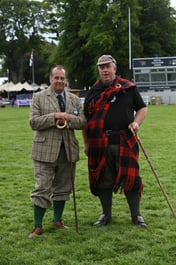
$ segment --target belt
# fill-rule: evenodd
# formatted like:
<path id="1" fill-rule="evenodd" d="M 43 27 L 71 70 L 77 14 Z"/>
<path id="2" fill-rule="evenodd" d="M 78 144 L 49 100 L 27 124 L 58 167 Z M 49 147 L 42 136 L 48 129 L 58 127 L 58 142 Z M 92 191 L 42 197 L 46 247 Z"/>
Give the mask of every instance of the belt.
<path id="1" fill-rule="evenodd" d="M 120 131 L 110 130 L 106 130 L 105 132 L 107 137 L 120 135 Z"/>

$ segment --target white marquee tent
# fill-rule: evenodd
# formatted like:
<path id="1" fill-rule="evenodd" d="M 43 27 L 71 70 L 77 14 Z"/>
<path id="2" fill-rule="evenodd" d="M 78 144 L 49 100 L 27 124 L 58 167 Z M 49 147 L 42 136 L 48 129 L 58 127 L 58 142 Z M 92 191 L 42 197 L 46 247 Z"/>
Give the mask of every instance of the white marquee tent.
<path id="1" fill-rule="evenodd" d="M 10 88 L 14 86 L 14 83 L 12 82 L 8 82 L 2 85 L 0 85 L 0 91 L 10 91 Z"/>
<path id="2" fill-rule="evenodd" d="M 30 91 L 32 92 L 37 90 L 41 87 L 37 85 L 34 85 L 36 86 L 31 85 L 26 82 L 24 83 L 20 83 L 20 82 L 16 84 L 12 83 L 14 82 L 8 82 L 10 83 L 6 83 L 0 86 L 0 91 L 13 92 L 19 92 L 23 90 L 24 88 L 26 91 Z"/>

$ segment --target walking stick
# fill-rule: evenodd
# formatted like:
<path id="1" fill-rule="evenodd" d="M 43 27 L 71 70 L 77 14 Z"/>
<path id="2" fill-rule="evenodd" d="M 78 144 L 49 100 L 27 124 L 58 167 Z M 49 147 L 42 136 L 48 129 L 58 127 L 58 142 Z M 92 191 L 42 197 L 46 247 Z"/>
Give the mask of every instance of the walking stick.
<path id="1" fill-rule="evenodd" d="M 140 139 L 131 127 L 131 130 L 133 134 L 136 138 L 146 158 L 154 174 L 159 185 L 161 190 L 162 190 L 164 196 L 171 210 L 174 217 L 176 218 L 176 214 L 169 200 L 168 196 L 163 187 L 160 180 L 159 179 L 159 178 L 151 162 L 149 157 L 146 152 L 142 143 Z"/>
<path id="2" fill-rule="evenodd" d="M 75 192 L 74 183 L 74 179 L 72 167 L 72 163 L 71 148 L 70 139 L 69 126 L 67 122 L 67 130 L 66 128 L 67 132 L 68 146 L 69 153 L 70 165 L 70 172 L 72 185 L 73 199 L 74 205 L 75 221 L 75 227 L 77 234 L 78 232 L 78 225 L 77 214 L 76 199 Z"/>

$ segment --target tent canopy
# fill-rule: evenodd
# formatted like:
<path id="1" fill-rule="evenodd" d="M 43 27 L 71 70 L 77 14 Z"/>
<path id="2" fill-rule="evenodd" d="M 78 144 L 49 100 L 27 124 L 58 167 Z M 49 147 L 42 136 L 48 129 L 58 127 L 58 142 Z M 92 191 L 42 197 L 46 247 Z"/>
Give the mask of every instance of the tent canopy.
<path id="1" fill-rule="evenodd" d="M 40 88 L 40 86 L 35 86 L 35 87 L 32 85 L 28 84 L 28 82 L 23 83 L 19 82 L 20 83 L 14 84 L 13 82 L 10 82 L 6 83 L 0 86 L 0 91 L 13 92 L 19 92 L 23 90 L 24 88 L 27 91 L 31 91 L 31 92 L 36 90 Z"/>

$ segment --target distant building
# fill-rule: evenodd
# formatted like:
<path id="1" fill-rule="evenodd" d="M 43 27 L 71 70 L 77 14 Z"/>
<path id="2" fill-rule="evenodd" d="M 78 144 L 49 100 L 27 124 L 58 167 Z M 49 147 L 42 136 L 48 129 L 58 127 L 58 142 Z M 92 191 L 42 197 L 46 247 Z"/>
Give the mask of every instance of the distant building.
<path id="1" fill-rule="evenodd" d="M 152 90 L 161 91 L 167 89 L 176 90 L 176 57 L 154 57 L 152 58 L 135 58 L 132 60 L 133 70 L 133 79 L 140 91 Z"/>

